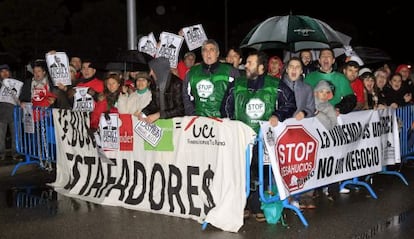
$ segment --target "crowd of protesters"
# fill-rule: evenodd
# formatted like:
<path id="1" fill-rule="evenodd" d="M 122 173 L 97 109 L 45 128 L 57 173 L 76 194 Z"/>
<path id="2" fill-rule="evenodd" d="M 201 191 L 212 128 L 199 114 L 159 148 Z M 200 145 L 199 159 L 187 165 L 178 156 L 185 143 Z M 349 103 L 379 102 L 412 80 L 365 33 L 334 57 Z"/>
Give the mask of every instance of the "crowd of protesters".
<path id="1" fill-rule="evenodd" d="M 32 76 L 24 80 L 20 96 L 14 102 L 0 102 L 1 113 L 0 118 L 0 161 L 6 158 L 6 136 L 7 130 L 12 136 L 12 158 L 18 160 L 14 143 L 13 109 L 15 105 L 21 105 L 30 102 L 35 106 L 74 109 L 78 98 L 87 96 L 94 106 L 90 108 L 90 130 L 95 133 L 99 127 L 99 119 L 102 114 L 117 113 L 131 114 L 140 120 L 152 123 L 159 119 L 196 115 L 201 116 L 227 118 L 244 122 L 258 132 L 259 128 L 258 120 L 268 121 L 274 126 L 288 118 L 294 117 L 298 120 L 308 117 L 322 117 L 325 108 L 321 109 L 321 94 L 334 112 L 334 119 L 330 121 L 329 128 L 334 126 L 336 116 L 358 110 L 381 109 L 388 107 L 398 108 L 413 103 L 414 87 L 410 65 L 401 64 L 394 71 L 386 64 L 376 69 L 371 69 L 351 59 L 343 63 L 337 62 L 332 49 L 321 49 L 318 59 L 313 59 L 309 50 L 301 51 L 299 57 L 292 57 L 284 63 L 278 55 L 268 55 L 262 51 L 253 51 L 248 53 L 245 62 L 240 48 L 230 48 L 225 58 L 220 58 L 220 47 L 214 39 L 207 39 L 201 47 L 201 61 L 197 61 L 196 56 L 193 52 L 187 52 L 179 63 L 177 69 L 171 69 L 168 58 L 154 58 L 148 62 L 148 70 L 129 69 L 128 71 L 110 70 L 99 76 L 96 61 L 76 56 L 70 56 L 71 85 L 54 84 L 50 77 L 44 60 L 35 60 L 31 66 Z M 254 214 L 257 221 L 264 223 L 265 219 L 260 207 L 260 201 L 257 190 L 257 157 L 252 157 L 252 192 L 246 207 L 245 217 Z M 312 209 L 317 208 L 313 200 L 321 191 L 328 195 L 327 188 L 299 198 L 292 198 L 290 202 L 298 207 Z M 263 107 L 264 113 L 259 115 L 249 111 L 248 107 L 252 98 Z M 0 65 L 0 79 L 13 78 L 12 71 L 6 63 Z M 76 90 L 81 88 L 86 89 L 83 95 Z"/>

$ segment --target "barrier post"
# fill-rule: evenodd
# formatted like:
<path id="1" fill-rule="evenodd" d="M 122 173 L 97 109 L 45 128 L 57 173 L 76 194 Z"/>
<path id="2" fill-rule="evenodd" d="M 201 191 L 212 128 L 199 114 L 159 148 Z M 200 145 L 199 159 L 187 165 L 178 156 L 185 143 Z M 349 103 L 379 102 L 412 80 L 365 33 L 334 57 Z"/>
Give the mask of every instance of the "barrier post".
<path id="1" fill-rule="evenodd" d="M 25 160 L 16 164 L 10 175 L 14 176 L 18 169 L 22 166 L 33 164 L 37 164 L 43 169 L 52 170 L 52 163 L 56 163 L 55 156 L 56 152 L 55 135 L 53 124 L 53 119 L 52 108 L 34 107 L 32 112 L 25 116 L 24 111 L 20 106 L 14 106 L 14 120 L 16 144 L 16 152 L 24 156 Z M 26 132 L 26 127 L 33 125 L 33 132 Z"/>
<path id="2" fill-rule="evenodd" d="M 264 153 L 264 147 L 263 142 L 262 133 L 260 130 L 258 137 L 258 158 L 259 190 L 260 200 L 264 203 L 270 203 L 278 201 L 280 201 L 279 193 L 276 194 L 270 197 L 265 197 L 264 192 L 264 169 L 263 171 L 264 163 L 263 157 Z M 304 226 L 308 228 L 308 223 L 306 219 L 300 209 L 290 204 L 290 203 L 287 197 L 286 199 L 282 200 L 283 209 L 284 208 L 286 208 L 294 211 L 301 221 Z M 272 175 L 271 165 L 269 165 L 269 186 L 271 186 L 271 180 L 273 173 Z"/>

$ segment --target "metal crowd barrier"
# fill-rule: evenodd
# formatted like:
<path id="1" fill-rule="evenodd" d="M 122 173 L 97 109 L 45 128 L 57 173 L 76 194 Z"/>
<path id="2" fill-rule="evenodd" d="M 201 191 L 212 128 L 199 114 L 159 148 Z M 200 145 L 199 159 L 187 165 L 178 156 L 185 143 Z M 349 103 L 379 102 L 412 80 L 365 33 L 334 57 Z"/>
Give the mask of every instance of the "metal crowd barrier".
<path id="1" fill-rule="evenodd" d="M 23 186 L 25 187 L 16 188 L 15 197 L 16 208 L 33 208 L 41 206 L 45 206 L 51 209 L 56 208 L 53 204 L 57 199 L 57 193 L 51 188 L 39 188 L 32 186 Z"/>
<path id="2" fill-rule="evenodd" d="M 258 142 L 259 146 L 258 151 L 258 159 L 259 189 L 259 193 L 261 202 L 266 203 L 271 203 L 276 201 L 280 201 L 279 192 L 271 196 L 265 196 L 265 192 L 272 188 L 273 188 L 273 175 L 272 166 L 269 162 L 267 170 L 264 170 L 264 145 L 261 130 L 258 137 Z M 304 226 L 307 227 L 309 225 L 301 210 L 295 206 L 290 203 L 288 198 L 282 200 L 283 211 L 284 208 L 292 210 L 299 218 Z M 268 173 L 268 182 L 264 182 L 264 173 Z M 291 197 L 295 197 L 300 194 L 291 194 Z"/>
<path id="3" fill-rule="evenodd" d="M 396 116 L 398 125 L 399 133 L 400 150 L 401 160 L 400 168 L 409 160 L 414 160 L 414 145 L 409 145 L 409 133 L 411 130 L 412 125 L 414 121 L 414 105 L 407 105 L 407 106 L 396 108 Z M 408 182 L 399 170 L 387 170 L 387 166 L 383 166 L 383 168 L 380 174 L 394 175 L 400 178 L 404 183 L 404 184 L 408 185 Z M 368 181 L 373 175 L 368 175 L 364 181 Z M 414 135 L 411 136 L 414 137 Z"/>
<path id="4" fill-rule="evenodd" d="M 396 112 L 397 120 L 399 124 L 400 129 L 399 134 L 400 139 L 400 143 L 401 163 L 405 163 L 409 160 L 413 160 L 414 158 L 414 145 L 409 145 L 409 139 L 408 135 L 411 130 L 412 124 L 414 121 L 414 105 L 408 105 L 403 107 L 397 108 Z M 414 134 L 413 136 L 410 137 L 414 137 Z"/>
<path id="5" fill-rule="evenodd" d="M 15 166 L 11 174 L 13 176 L 20 167 L 31 164 L 38 164 L 42 169 L 49 170 L 53 170 L 53 164 L 56 163 L 56 151 L 55 134 L 53 125 L 52 108 L 34 107 L 31 112 L 26 112 L 19 106 L 14 107 L 14 121 L 16 141 L 16 152 L 24 156 L 24 160 Z"/>

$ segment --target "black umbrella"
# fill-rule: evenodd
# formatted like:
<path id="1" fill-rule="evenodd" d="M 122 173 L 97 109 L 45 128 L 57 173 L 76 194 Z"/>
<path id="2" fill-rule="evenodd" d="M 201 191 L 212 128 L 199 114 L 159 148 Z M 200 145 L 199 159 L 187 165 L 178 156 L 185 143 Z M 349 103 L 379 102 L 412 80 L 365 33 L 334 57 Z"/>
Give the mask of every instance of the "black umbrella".
<path id="1" fill-rule="evenodd" d="M 364 64 L 369 65 L 367 64 L 382 63 L 390 61 L 391 61 L 391 58 L 389 54 L 388 56 L 388 53 L 381 49 L 377 48 L 361 46 L 355 46 L 357 47 L 353 47 L 353 49 L 359 57 L 363 60 Z"/>

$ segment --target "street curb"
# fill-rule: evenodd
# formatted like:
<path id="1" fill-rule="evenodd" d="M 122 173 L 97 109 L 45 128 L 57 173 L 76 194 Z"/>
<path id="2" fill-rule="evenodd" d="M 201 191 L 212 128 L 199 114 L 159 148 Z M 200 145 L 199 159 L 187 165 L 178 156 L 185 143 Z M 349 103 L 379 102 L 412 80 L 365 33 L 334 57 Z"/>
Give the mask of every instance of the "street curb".
<path id="1" fill-rule="evenodd" d="M 12 164 L 8 165 L 0 166 L 0 178 L 5 177 L 11 176 L 12 172 L 17 164 Z M 16 175 L 29 172 L 29 171 L 33 171 L 37 169 L 38 169 L 38 165 L 30 164 L 28 165 L 23 165 L 18 168 L 15 174 Z"/>

